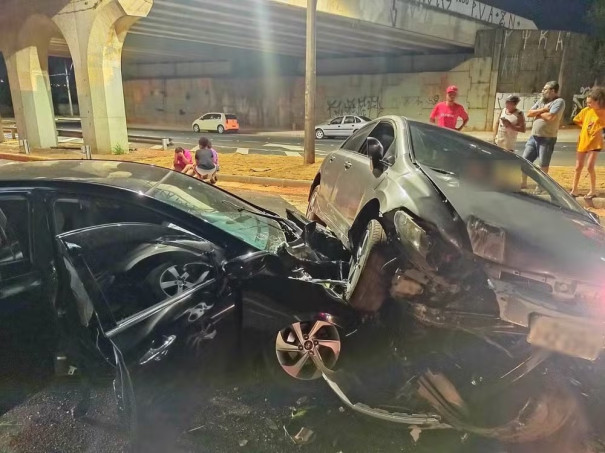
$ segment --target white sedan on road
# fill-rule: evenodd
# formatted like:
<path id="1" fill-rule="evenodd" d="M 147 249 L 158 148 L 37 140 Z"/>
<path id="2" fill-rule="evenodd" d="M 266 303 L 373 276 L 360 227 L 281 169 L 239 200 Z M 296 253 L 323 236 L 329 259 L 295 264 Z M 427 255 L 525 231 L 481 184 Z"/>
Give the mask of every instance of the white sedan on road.
<path id="1" fill-rule="evenodd" d="M 336 117 L 322 124 L 316 126 L 315 131 L 315 135 L 317 139 L 321 139 L 331 137 L 347 137 L 353 134 L 352 133 L 371 120 L 365 116 L 349 115 Z"/>

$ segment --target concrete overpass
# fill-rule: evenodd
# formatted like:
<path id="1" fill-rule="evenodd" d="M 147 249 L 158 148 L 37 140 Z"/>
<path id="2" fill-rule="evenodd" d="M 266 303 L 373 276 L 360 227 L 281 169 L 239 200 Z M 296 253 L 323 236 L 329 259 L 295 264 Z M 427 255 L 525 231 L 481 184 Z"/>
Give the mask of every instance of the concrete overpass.
<path id="1" fill-rule="evenodd" d="M 73 58 L 85 142 L 95 151 L 108 152 L 115 145 L 126 145 L 127 139 L 122 86 L 122 54 L 126 62 L 201 62 L 235 60 L 253 51 L 261 56 L 275 54 L 299 63 L 305 52 L 305 0 L 45 0 L 6 0 L 0 16 L 0 47 L 6 60 L 17 125 L 21 137 L 27 138 L 32 146 L 52 146 L 57 144 L 49 86 L 47 55 Z M 470 51 L 474 47 L 476 31 L 494 27 L 536 29 L 532 22 L 473 0 L 462 2 L 451 0 L 318 0 L 317 50 L 319 59 L 457 53 Z"/>

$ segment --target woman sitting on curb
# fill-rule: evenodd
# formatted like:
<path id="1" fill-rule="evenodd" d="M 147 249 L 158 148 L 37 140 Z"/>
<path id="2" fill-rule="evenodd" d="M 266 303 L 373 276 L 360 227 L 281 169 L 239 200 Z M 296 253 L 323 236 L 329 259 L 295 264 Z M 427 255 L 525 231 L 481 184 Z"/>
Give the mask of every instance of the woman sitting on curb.
<path id="1" fill-rule="evenodd" d="M 199 141 L 199 148 L 195 154 L 195 165 L 188 165 L 182 172 L 201 180 L 208 180 L 211 184 L 215 184 L 218 179 L 216 174 L 218 170 L 218 153 L 212 148 L 210 140 L 205 137 L 201 137 Z"/>

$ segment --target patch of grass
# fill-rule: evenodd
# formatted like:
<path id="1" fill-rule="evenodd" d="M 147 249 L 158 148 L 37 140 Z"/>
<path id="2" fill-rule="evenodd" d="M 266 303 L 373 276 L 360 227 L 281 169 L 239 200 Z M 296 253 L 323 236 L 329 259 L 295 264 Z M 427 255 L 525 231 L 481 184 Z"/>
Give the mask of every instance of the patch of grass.
<path id="1" fill-rule="evenodd" d="M 126 149 L 123 148 L 121 144 L 117 144 L 113 146 L 111 151 L 113 155 L 122 155 L 126 154 Z"/>

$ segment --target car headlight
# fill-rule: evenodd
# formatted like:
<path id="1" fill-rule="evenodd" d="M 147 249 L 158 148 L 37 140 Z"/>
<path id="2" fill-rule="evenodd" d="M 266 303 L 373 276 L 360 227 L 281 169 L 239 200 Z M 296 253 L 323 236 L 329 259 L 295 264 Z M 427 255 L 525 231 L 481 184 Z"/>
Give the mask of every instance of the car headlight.
<path id="1" fill-rule="evenodd" d="M 501 264 L 505 261 L 506 238 L 506 232 L 502 229 L 488 224 L 482 220 L 471 216 L 467 223 L 467 230 L 471 244 L 472 249 L 474 254 L 485 259 Z"/>
<path id="2" fill-rule="evenodd" d="M 412 248 L 421 255 L 426 258 L 431 248 L 432 242 L 426 231 L 421 227 L 404 211 L 396 211 L 394 218 L 394 223 L 398 238 L 403 245 Z"/>

